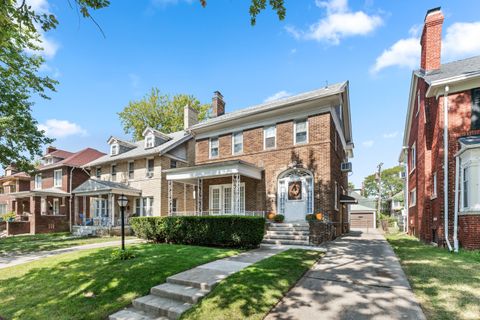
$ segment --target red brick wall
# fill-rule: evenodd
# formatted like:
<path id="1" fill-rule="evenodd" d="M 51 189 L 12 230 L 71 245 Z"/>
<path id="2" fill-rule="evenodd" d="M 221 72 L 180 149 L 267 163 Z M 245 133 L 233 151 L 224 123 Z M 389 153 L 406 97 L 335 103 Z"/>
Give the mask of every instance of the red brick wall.
<path id="1" fill-rule="evenodd" d="M 459 242 L 461 246 L 467 249 L 480 249 L 480 215 L 460 215 L 458 222 L 459 222 L 458 229 L 458 236 Z"/>
<path id="2" fill-rule="evenodd" d="M 265 202 L 262 208 L 256 210 L 276 211 L 276 203 L 277 181 L 278 175 L 285 171 L 294 162 L 310 170 L 314 176 L 314 210 L 328 213 L 338 221 L 342 221 L 340 210 L 335 210 L 334 199 L 334 181 L 338 182 L 339 196 L 342 189 L 347 190 L 347 175 L 340 172 L 340 164 L 346 156 L 339 138 L 337 151 L 335 151 L 334 126 L 330 113 L 324 113 L 308 117 L 309 129 L 309 143 L 304 145 L 293 145 L 293 120 L 277 124 L 277 148 L 269 150 L 263 150 L 263 127 L 243 130 L 244 152 L 240 155 L 231 156 L 231 134 L 224 135 L 219 137 L 219 158 L 209 159 L 209 139 L 196 140 L 196 164 L 200 164 L 237 159 L 253 164 L 264 169 L 264 177 L 262 191 L 265 195 L 263 198 Z M 208 204 L 208 197 L 203 205 Z M 257 202 L 260 197 L 256 194 Z M 231 132 L 235 132 L 234 127 Z"/>
<path id="3" fill-rule="evenodd" d="M 18 221 L 14 221 L 16 222 L 7 222 L 7 235 L 12 235 L 25 234 L 30 233 L 30 222 Z"/>

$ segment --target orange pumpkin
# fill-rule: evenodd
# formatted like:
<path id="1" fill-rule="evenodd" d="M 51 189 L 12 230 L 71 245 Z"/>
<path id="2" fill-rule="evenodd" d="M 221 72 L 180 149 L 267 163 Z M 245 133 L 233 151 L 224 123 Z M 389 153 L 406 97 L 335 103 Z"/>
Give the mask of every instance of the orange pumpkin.
<path id="1" fill-rule="evenodd" d="M 319 212 L 320 213 L 316 213 L 316 215 L 315 215 L 317 220 L 323 220 L 323 213 Z"/>
<path id="2" fill-rule="evenodd" d="M 275 212 L 270 212 L 267 214 L 267 218 L 270 220 L 273 220 L 274 216 L 276 215 Z"/>

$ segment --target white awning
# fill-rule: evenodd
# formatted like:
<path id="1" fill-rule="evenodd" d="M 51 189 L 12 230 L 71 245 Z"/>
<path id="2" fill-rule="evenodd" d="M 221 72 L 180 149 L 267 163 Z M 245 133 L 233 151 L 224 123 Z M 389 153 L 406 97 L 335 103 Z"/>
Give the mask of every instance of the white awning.
<path id="1" fill-rule="evenodd" d="M 259 180 L 261 179 L 263 169 L 246 162 L 238 160 L 231 161 L 226 161 L 188 167 L 165 170 L 166 174 L 166 179 L 169 180 L 190 183 L 196 183 L 196 179 L 202 179 L 215 178 L 234 175 L 232 174 L 237 174 Z"/>

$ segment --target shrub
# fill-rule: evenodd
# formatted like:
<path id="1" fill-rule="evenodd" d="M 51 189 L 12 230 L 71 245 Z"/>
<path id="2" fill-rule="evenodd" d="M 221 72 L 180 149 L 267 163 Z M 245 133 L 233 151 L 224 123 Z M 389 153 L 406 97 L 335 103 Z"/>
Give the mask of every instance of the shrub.
<path id="1" fill-rule="evenodd" d="M 115 250 L 111 253 L 112 260 L 127 260 L 135 258 L 135 256 L 134 252 L 128 249 L 123 250 L 119 249 Z"/>
<path id="2" fill-rule="evenodd" d="M 14 221 L 16 216 L 15 212 L 10 212 L 6 213 L 1 216 L 0 217 L 3 221 Z"/>
<path id="3" fill-rule="evenodd" d="M 306 216 L 306 220 L 308 221 L 312 221 L 316 220 L 316 216 L 313 214 L 307 214 Z"/>
<path id="4" fill-rule="evenodd" d="M 186 216 L 182 217 L 137 217 L 131 218 L 130 223 L 133 230 L 136 235 L 141 238 L 156 242 L 164 242 L 182 244 L 212 246 L 249 248 L 258 246 L 263 238 L 265 227 L 265 219 L 261 217 L 231 216 Z"/>
<path id="5" fill-rule="evenodd" d="M 275 215 L 274 220 L 273 218 L 274 222 L 280 223 L 284 221 L 285 220 L 285 216 L 280 214 L 276 214 L 278 215 Z"/>

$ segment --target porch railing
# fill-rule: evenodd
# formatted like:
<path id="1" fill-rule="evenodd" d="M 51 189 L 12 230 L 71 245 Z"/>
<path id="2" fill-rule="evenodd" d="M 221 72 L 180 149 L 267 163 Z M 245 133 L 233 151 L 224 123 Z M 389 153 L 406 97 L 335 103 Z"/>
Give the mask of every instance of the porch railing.
<path id="1" fill-rule="evenodd" d="M 172 211 L 171 216 L 226 216 L 230 215 L 247 216 L 255 216 L 264 217 L 265 215 L 265 211 L 249 211 L 233 212 L 229 212 L 207 211 L 176 211 L 178 212 L 173 212 Z"/>

